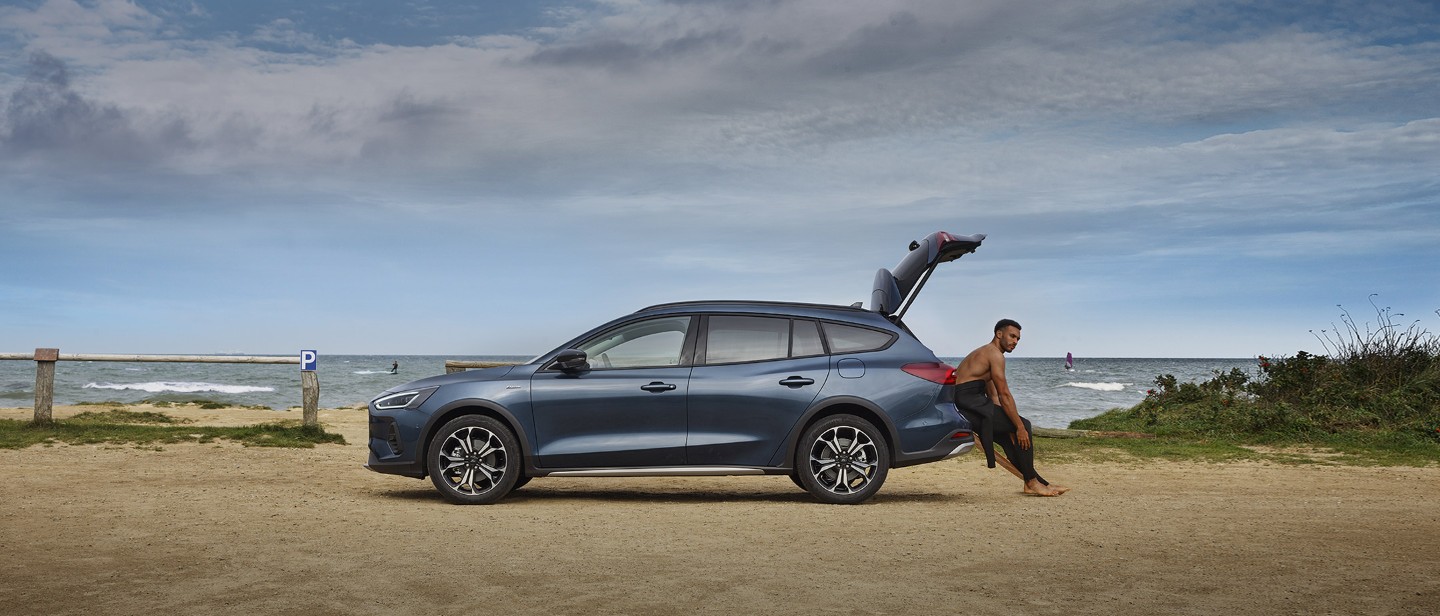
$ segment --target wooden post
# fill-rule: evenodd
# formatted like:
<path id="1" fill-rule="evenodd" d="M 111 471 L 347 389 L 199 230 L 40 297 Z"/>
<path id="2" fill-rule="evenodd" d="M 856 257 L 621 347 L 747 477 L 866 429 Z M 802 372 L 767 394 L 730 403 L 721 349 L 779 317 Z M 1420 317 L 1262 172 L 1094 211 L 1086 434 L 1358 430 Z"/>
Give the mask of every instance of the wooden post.
<path id="1" fill-rule="evenodd" d="M 452 365 L 447 361 L 445 365 L 445 370 L 446 374 L 450 374 L 455 373 L 462 372 L 466 371 L 466 368 Z"/>
<path id="2" fill-rule="evenodd" d="M 58 360 L 59 353 L 58 349 L 50 348 L 37 348 L 34 355 L 36 370 L 35 400 L 33 412 L 33 422 L 37 424 L 47 424 L 53 422 L 52 415 L 55 365 Z"/>
<path id="3" fill-rule="evenodd" d="M 314 426 L 318 425 L 319 382 L 316 371 L 305 370 L 301 372 L 302 384 L 303 424 L 307 426 Z"/>

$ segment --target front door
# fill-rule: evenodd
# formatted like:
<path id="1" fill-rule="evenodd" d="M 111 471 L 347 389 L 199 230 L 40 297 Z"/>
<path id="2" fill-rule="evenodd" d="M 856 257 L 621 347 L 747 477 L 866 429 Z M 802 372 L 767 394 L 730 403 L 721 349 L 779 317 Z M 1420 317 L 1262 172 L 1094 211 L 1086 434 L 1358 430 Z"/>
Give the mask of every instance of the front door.
<path id="1" fill-rule="evenodd" d="M 532 404 L 537 443 L 537 465 L 546 469 L 669 466 L 685 464 L 686 404 L 691 369 L 683 357 L 692 318 L 687 316 L 669 316 L 624 324 L 579 344 L 576 348 L 587 352 L 591 369 L 569 372 L 547 367 L 532 376 Z"/>

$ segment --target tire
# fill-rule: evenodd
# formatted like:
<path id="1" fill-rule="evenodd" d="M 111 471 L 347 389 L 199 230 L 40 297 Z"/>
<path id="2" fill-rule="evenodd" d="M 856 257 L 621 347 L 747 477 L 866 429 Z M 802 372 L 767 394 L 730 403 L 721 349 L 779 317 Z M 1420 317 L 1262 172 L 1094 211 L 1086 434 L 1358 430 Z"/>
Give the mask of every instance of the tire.
<path id="1" fill-rule="evenodd" d="M 494 418 L 478 415 L 466 415 L 447 422 L 430 440 L 427 456 L 427 469 L 434 485 L 444 498 L 452 503 L 470 505 L 495 503 L 511 491 L 522 473 L 522 461 L 517 439 L 506 425 Z"/>
<path id="2" fill-rule="evenodd" d="M 872 423 L 852 415 L 836 415 L 820 420 L 805 431 L 796 449 L 795 471 L 801 485 L 816 499 L 829 504 L 858 504 L 867 500 L 879 490 L 887 476 L 890 463 L 887 443 Z"/>

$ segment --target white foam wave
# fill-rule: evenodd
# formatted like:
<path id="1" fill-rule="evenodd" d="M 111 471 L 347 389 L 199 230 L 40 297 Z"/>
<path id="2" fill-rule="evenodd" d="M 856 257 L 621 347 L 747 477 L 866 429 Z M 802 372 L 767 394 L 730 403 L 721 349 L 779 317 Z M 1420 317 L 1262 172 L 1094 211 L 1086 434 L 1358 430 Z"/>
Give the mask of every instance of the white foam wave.
<path id="1" fill-rule="evenodd" d="M 1082 388 L 1100 391 L 1121 391 L 1125 389 L 1126 384 L 1122 383 L 1108 382 L 1096 383 L 1070 382 L 1065 385 L 1071 387 Z"/>
<path id="2" fill-rule="evenodd" d="M 259 392 L 274 392 L 275 388 L 269 387 L 218 384 L 200 382 L 155 382 L 133 383 L 92 383 L 85 384 L 83 388 L 91 389 L 136 390 L 152 393 L 172 392 L 185 393 L 211 392 L 237 394 Z"/>
<path id="3" fill-rule="evenodd" d="M 352 374 L 362 375 L 379 374 L 391 374 L 391 372 L 387 370 L 361 370 L 357 371 L 353 371 Z"/>

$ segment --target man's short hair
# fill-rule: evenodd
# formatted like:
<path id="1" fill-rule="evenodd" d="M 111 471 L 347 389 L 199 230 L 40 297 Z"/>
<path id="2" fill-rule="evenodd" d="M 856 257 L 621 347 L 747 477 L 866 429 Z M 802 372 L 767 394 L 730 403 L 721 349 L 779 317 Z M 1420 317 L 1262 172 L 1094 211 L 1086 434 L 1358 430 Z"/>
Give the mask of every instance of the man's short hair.
<path id="1" fill-rule="evenodd" d="M 1018 330 L 1022 329 L 1019 323 L 1011 319 L 1002 319 L 996 323 L 994 331 L 999 332 L 1008 327 L 1014 327 Z"/>

